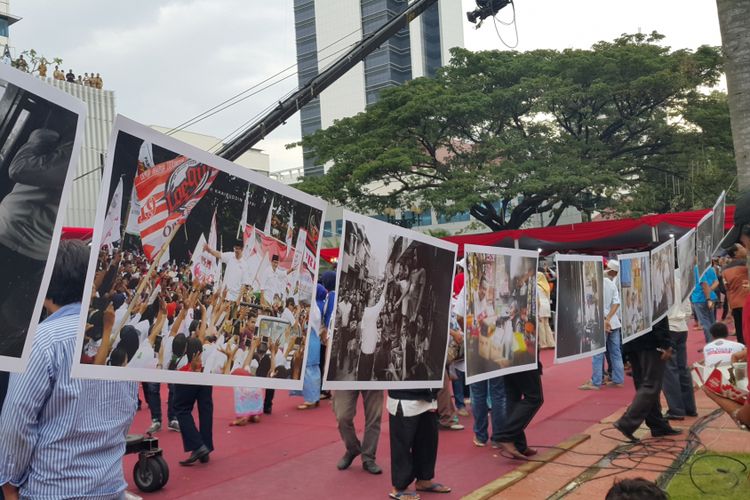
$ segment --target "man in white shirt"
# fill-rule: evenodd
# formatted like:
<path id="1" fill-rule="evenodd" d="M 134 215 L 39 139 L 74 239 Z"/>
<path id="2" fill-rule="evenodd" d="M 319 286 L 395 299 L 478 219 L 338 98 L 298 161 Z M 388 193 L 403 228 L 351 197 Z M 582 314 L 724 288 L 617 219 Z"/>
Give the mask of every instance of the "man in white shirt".
<path id="1" fill-rule="evenodd" d="M 612 380 L 607 384 L 616 387 L 623 387 L 624 381 L 624 367 L 621 350 L 621 324 L 618 313 L 620 305 L 620 297 L 616 280 L 619 270 L 619 264 L 617 260 L 611 259 L 607 263 L 606 270 L 606 277 L 603 281 L 603 304 L 605 321 L 606 343 L 606 350 L 609 354 L 612 367 Z M 591 380 L 580 386 L 580 390 L 598 390 L 603 382 L 603 373 L 604 353 L 599 353 L 592 358 L 592 376 Z"/>
<path id="2" fill-rule="evenodd" d="M 703 350 L 704 356 L 704 363 L 706 367 L 713 367 L 717 365 L 727 365 L 731 364 L 731 360 L 732 354 L 745 350 L 745 346 L 737 342 L 727 340 L 728 334 L 728 328 L 724 323 L 716 322 L 710 328 L 710 333 L 714 340 L 706 345 Z"/>
<path id="3" fill-rule="evenodd" d="M 261 291 L 262 293 L 261 302 L 271 306 L 274 301 L 274 297 L 277 296 L 283 301 L 286 296 L 286 289 L 287 275 L 293 270 L 286 271 L 278 268 L 279 262 L 279 255 L 273 255 L 271 259 L 271 267 L 266 269 L 261 280 Z"/>
<path id="4" fill-rule="evenodd" d="M 664 371 L 662 389 L 664 393 L 668 408 L 665 418 L 669 420 L 684 420 L 685 416 L 696 417 L 697 413 L 692 380 L 687 363 L 686 344 L 688 332 L 688 321 L 692 312 L 689 297 L 682 301 L 676 300 L 668 312 L 669 334 L 674 346 L 674 354 L 667 362 Z M 682 295 L 680 276 L 680 269 L 674 269 L 675 296 L 679 299 Z"/>
<path id="5" fill-rule="evenodd" d="M 375 302 L 376 296 L 374 296 L 370 299 L 371 305 L 363 310 L 360 332 L 361 338 L 360 348 L 361 352 L 359 357 L 357 381 L 368 381 L 372 380 L 372 373 L 376 348 L 379 337 L 379 333 L 377 325 L 377 320 L 385 303 L 385 289 L 383 289 L 377 302 Z"/>
<path id="6" fill-rule="evenodd" d="M 207 244 L 204 245 L 204 250 L 220 260 L 226 267 L 224 273 L 223 283 L 227 290 L 226 299 L 231 302 L 236 301 L 240 293 L 241 289 L 242 281 L 245 275 L 245 262 L 242 257 L 242 253 L 244 245 L 242 240 L 237 240 L 233 247 L 233 252 L 219 252 L 211 247 Z"/>

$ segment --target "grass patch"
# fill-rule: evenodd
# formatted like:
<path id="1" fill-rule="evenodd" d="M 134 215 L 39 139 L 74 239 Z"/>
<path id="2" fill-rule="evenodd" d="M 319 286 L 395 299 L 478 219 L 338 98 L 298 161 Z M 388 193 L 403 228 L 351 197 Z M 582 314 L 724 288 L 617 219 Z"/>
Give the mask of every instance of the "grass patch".
<path id="1" fill-rule="evenodd" d="M 728 453 L 719 455 L 708 452 L 694 455 L 674 477 L 666 489 L 671 498 L 676 500 L 695 499 L 708 500 L 712 499 L 735 500 L 747 500 L 750 489 L 750 481 L 748 477 L 750 470 L 750 454 Z"/>

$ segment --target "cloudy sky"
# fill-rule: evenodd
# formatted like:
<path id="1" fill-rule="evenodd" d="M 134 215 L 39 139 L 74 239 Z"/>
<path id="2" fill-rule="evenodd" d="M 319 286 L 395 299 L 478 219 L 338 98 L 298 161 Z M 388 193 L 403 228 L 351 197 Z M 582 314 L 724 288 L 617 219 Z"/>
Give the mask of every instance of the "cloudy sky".
<path id="1" fill-rule="evenodd" d="M 289 67 L 287 79 L 190 128 L 196 132 L 224 137 L 296 87 L 293 0 L 138 0 L 116 1 L 80 0 L 10 0 L 10 12 L 24 19 L 11 27 L 11 45 L 14 51 L 33 48 L 48 58 L 62 57 L 66 70 L 72 68 L 75 73 L 99 72 L 107 89 L 115 90 L 117 112 L 146 124 L 173 127 Z M 667 36 L 666 43 L 675 48 L 694 48 L 702 44 L 721 45 L 715 0 L 517 0 L 518 51 L 542 48 L 586 48 L 596 41 L 613 39 L 623 33 L 659 31 Z M 299 120 L 296 116 L 257 146 L 271 154 L 271 168 L 275 170 L 301 166 L 300 149 L 286 150 L 284 145 L 299 139 Z M 479 31 L 464 21 L 465 46 L 474 50 L 505 49 L 490 19 Z M 505 42 L 513 45 L 515 34 L 512 27 L 497 25 Z M 498 16 L 505 21 L 512 20 L 512 11 L 508 7 Z M 456 0 L 468 11 L 474 6 L 474 0 Z"/>

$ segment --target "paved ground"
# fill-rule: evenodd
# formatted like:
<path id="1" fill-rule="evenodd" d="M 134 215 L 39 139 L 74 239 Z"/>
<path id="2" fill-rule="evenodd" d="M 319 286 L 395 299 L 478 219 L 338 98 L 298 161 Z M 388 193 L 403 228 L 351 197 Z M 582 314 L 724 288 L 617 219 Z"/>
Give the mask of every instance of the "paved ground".
<path id="1" fill-rule="evenodd" d="M 278 390 L 273 415 L 263 417 L 260 423 L 241 428 L 229 427 L 233 409 L 231 389 L 218 388 L 214 390 L 215 410 L 215 450 L 209 464 L 181 468 L 177 462 L 185 456 L 178 433 L 162 431 L 159 435 L 171 473 L 169 484 L 160 492 L 142 495 L 146 498 L 209 498 L 213 495 L 234 498 L 329 498 L 332 494 L 358 498 L 385 498 L 390 488 L 390 469 L 387 413 L 384 414 L 377 460 L 384 470 L 384 475 L 374 476 L 364 473 L 358 460 L 349 471 L 339 472 L 334 465 L 343 452 L 330 404 L 327 400 L 316 409 L 301 412 L 295 408 L 302 401 Z M 587 432 L 593 437 L 576 449 L 596 454 L 592 457 L 564 455 L 558 460 L 573 460 L 587 466 L 615 446 L 616 442 L 599 434 L 599 430 L 608 427 L 613 414 L 618 415 L 632 398 L 633 389 L 629 379 L 624 389 L 608 388 L 598 391 L 580 391 L 576 387 L 590 377 L 591 363 L 585 360 L 552 366 L 550 351 L 543 351 L 545 404 L 528 429 L 528 438 L 531 446 L 553 446 L 576 434 Z M 515 469 L 520 463 L 500 456 L 489 447 L 479 449 L 472 445 L 471 416 L 462 419 L 465 431 L 441 431 L 436 480 L 453 487 L 454 492 L 439 498 L 459 498 Z M 547 465 L 515 487 L 514 492 L 522 498 L 544 498 L 581 471 L 571 467 Z M 703 344 L 701 333 L 692 331 L 689 340 L 689 357 L 691 361 L 698 358 L 697 348 Z M 149 425 L 149 412 L 139 411 L 133 426 L 133 432 L 141 432 Z M 138 492 L 131 480 L 135 456 L 126 456 L 124 464 L 131 492 Z M 605 492 L 611 484 L 611 478 L 592 482 Z M 706 431 L 705 441 L 712 441 L 713 428 Z M 355 425 L 361 430 L 362 418 L 359 414 Z M 702 404 L 702 412 L 706 412 L 708 404 Z M 513 498 L 504 494 L 497 498 Z"/>

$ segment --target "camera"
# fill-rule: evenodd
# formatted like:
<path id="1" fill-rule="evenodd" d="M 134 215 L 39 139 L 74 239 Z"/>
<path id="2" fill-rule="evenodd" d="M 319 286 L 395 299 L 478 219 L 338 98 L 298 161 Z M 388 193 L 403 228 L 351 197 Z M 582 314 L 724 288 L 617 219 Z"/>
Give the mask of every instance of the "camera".
<path id="1" fill-rule="evenodd" d="M 509 4 L 513 0 L 476 0 L 476 4 L 477 6 L 475 10 L 467 13 L 467 18 L 469 22 L 480 25 L 483 20 L 488 17 L 493 16 L 500 10 Z"/>

